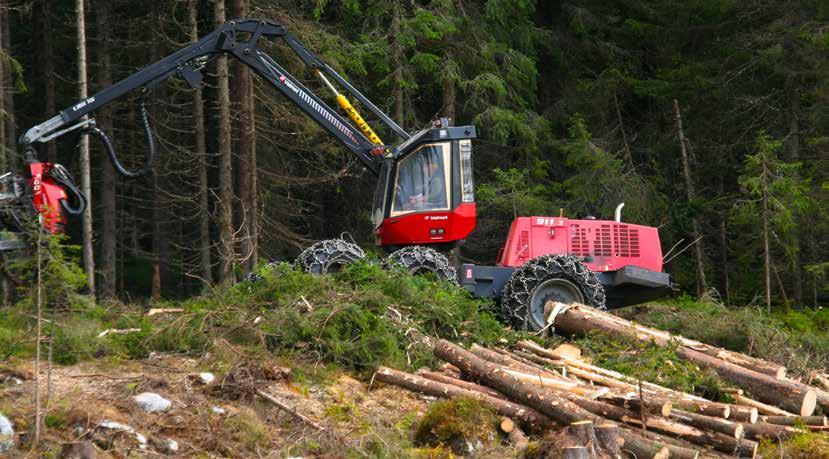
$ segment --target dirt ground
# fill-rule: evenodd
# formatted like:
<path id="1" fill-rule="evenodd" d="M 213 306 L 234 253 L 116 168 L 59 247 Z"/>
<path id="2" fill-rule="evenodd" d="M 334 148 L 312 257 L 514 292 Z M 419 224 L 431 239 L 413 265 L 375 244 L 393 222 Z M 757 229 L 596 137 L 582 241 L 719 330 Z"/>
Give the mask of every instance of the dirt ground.
<path id="1" fill-rule="evenodd" d="M 429 400 L 393 387 L 372 386 L 344 373 L 326 369 L 324 376 L 316 380 L 306 367 L 300 375 L 272 362 L 259 362 L 248 366 L 240 365 L 217 371 L 208 361 L 168 355 L 154 355 L 144 360 L 119 362 L 89 362 L 67 367 L 56 367 L 52 372 L 44 439 L 36 449 L 31 448 L 30 426 L 34 424 L 34 373 L 32 363 L 0 364 L 0 411 L 12 421 L 18 435 L 16 449 L 7 457 L 68 457 L 69 444 L 91 439 L 99 457 L 286 457 L 290 456 L 315 457 L 384 456 L 398 447 L 394 440 L 409 437 L 412 426 L 428 407 Z M 133 396 L 145 392 L 155 392 L 173 403 L 167 411 L 147 413 L 136 402 Z M 319 424 L 325 429 L 322 433 L 252 393 L 255 388 L 260 389 Z M 214 371 L 216 379 L 208 385 L 199 380 L 199 372 Z M 42 399 L 47 398 L 45 370 L 42 375 Z"/>

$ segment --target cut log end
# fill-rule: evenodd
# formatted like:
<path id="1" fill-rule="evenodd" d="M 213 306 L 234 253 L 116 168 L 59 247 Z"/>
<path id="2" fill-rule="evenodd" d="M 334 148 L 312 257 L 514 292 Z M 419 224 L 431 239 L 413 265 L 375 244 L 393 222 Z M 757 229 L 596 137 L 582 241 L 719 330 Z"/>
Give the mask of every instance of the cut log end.
<path id="1" fill-rule="evenodd" d="M 817 394 L 815 390 L 808 390 L 804 395 L 800 413 L 801 416 L 809 416 L 813 414 L 816 408 L 817 404 Z"/>

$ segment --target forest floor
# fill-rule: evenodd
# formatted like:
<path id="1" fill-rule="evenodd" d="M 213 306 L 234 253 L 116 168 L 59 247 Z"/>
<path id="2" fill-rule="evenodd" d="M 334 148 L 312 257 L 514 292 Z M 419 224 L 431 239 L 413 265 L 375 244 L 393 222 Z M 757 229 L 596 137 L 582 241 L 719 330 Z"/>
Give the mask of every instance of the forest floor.
<path id="1" fill-rule="evenodd" d="M 61 450 L 86 437 L 98 450 L 97 457 L 401 457 L 451 457 L 451 448 L 445 443 L 423 441 L 424 420 L 437 413 L 435 400 L 372 381 L 373 371 L 381 365 L 412 371 L 440 363 L 411 337 L 410 330 L 464 344 L 507 346 L 530 336 L 504 328 L 494 317 L 492 304 L 470 298 L 463 290 L 365 264 L 332 276 L 313 277 L 281 265 L 265 271 L 261 280 L 211 292 L 195 299 L 142 305 L 96 304 L 81 296 L 52 300 L 43 334 L 51 338 L 53 368 L 49 385 L 46 371 L 41 371 L 42 406 L 47 407 L 41 443 L 33 448 L 35 325 L 30 302 L 0 310 L 0 412 L 14 424 L 17 444 L 9 457 L 62 457 Z M 754 307 L 729 308 L 716 301 L 681 298 L 616 311 L 618 315 L 681 335 L 784 364 L 793 376 L 805 380 L 829 367 L 829 313 L 823 309 L 784 309 L 769 315 Z M 725 383 L 715 375 L 679 358 L 672 350 L 603 335 L 591 335 L 573 341 L 598 365 L 676 389 L 726 402 Z M 815 437 L 796 437 L 783 446 L 767 445 L 767 451 L 776 457 L 829 457 L 829 441 L 815 447 Z M 520 456 L 498 432 L 496 422 L 475 457 L 515 457 Z M 134 397 L 151 392 L 170 402 L 168 410 L 146 413 Z M 259 389 L 311 420 L 305 423 L 255 393 Z M 561 342 L 561 337 L 535 338 L 550 347 Z M 44 368 L 50 346 L 42 345 Z M 153 308 L 175 308 L 171 311 L 151 314 Z M 99 336 L 106 330 L 128 330 Z"/>

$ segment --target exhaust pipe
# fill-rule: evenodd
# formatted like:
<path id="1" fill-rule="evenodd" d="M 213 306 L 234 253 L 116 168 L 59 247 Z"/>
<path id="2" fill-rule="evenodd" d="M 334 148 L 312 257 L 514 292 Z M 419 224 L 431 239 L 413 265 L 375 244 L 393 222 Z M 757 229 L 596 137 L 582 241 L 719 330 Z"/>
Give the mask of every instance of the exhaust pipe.
<path id="1" fill-rule="evenodd" d="M 622 209 L 625 205 L 624 201 L 616 207 L 615 212 L 615 222 L 621 222 L 621 215 Z"/>

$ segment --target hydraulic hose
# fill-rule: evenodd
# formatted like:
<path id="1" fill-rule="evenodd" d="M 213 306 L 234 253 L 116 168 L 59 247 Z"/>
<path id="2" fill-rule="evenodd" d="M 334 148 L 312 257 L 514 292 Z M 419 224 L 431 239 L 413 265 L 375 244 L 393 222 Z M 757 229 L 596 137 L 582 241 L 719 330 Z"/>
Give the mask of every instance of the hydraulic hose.
<path id="1" fill-rule="evenodd" d="M 114 167 L 122 176 L 130 178 L 137 178 L 148 174 L 152 169 L 156 154 L 156 149 L 154 144 L 154 140 L 145 103 L 146 91 L 141 96 L 140 102 L 141 122 L 147 138 L 149 148 L 146 160 L 142 168 L 136 171 L 131 171 L 125 168 L 119 160 L 112 143 L 108 136 L 101 130 L 94 126 L 90 127 L 88 131 L 98 135 L 104 145 L 110 159 Z"/>
<path id="2" fill-rule="evenodd" d="M 87 204 L 87 200 L 83 193 L 77 188 L 71 175 L 61 164 L 54 164 L 49 172 L 52 178 L 54 179 L 73 195 L 78 204 L 75 208 L 71 206 L 68 199 L 64 199 L 60 201 L 61 205 L 65 212 L 71 215 L 80 215 L 85 211 Z"/>
<path id="3" fill-rule="evenodd" d="M 96 127 L 93 127 L 88 130 L 98 135 L 106 148 L 110 161 L 117 172 L 125 177 L 132 178 L 141 177 L 148 174 L 152 170 L 155 159 L 155 143 L 153 140 L 153 132 L 150 126 L 150 120 L 147 114 L 147 107 L 146 102 L 147 92 L 145 91 L 141 96 L 141 123 L 144 128 L 144 132 L 147 136 L 147 144 L 149 148 L 147 155 L 147 160 L 142 168 L 136 171 L 130 171 L 119 161 L 111 142 L 105 133 Z"/>

